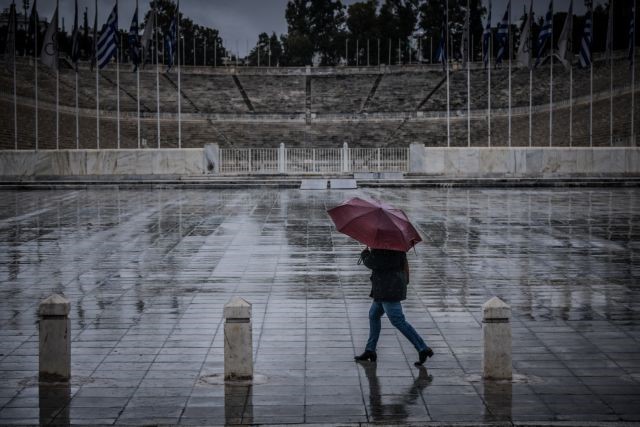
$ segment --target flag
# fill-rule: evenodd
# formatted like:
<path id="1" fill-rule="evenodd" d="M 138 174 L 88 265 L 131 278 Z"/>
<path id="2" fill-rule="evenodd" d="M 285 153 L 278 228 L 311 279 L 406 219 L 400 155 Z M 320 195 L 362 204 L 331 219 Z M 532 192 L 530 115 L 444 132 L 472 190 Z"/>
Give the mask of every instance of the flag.
<path id="1" fill-rule="evenodd" d="M 155 19 L 155 9 L 152 9 L 149 13 L 145 26 L 140 45 L 142 50 L 142 63 L 144 67 L 144 65 L 150 57 L 148 54 L 153 36 L 153 32 Z"/>
<path id="2" fill-rule="evenodd" d="M 573 48 L 573 0 L 571 0 L 562 31 L 558 40 L 558 57 L 560 61 L 566 69 L 572 66 Z M 585 32 L 582 43 L 584 44 L 584 36 L 586 36 L 587 28 L 589 28 L 589 38 L 590 36 L 590 17 L 588 14 L 585 24 Z M 581 47 L 580 60 L 582 64 L 582 48 Z M 590 56 L 590 46 L 589 48 L 589 58 Z"/>
<path id="3" fill-rule="evenodd" d="M 178 9 L 176 9 L 176 13 L 171 20 L 169 28 L 167 33 L 165 36 L 165 49 L 167 53 L 167 72 L 169 72 L 174 62 L 174 54 L 176 45 L 177 33 L 177 26 L 176 28 L 177 21 Z"/>
<path id="4" fill-rule="evenodd" d="M 12 59 L 12 64 L 15 59 L 16 35 L 16 12 L 15 3 L 10 4 L 9 18 L 7 32 L 7 36 L 5 48 L 5 56 L 10 56 Z"/>
<path id="5" fill-rule="evenodd" d="M 510 23 L 509 20 L 511 4 L 511 0 L 507 4 L 507 8 L 503 16 L 502 21 L 498 25 L 497 35 L 499 47 L 496 59 L 496 63 L 501 63 L 506 51 L 508 42 L 509 31 L 509 27 Z"/>
<path id="6" fill-rule="evenodd" d="M 95 64 L 96 66 L 97 50 L 97 25 L 98 9 L 97 0 L 95 2 L 95 11 L 93 31 L 92 50 L 91 71 L 93 71 Z"/>
<path id="7" fill-rule="evenodd" d="M 43 64 L 55 70 L 58 68 L 58 48 L 57 37 L 58 15 L 58 8 L 56 7 L 53 17 L 47 28 L 44 39 L 40 55 L 40 59 Z"/>
<path id="8" fill-rule="evenodd" d="M 100 69 L 104 68 L 117 53 L 118 48 L 117 45 L 117 4 L 116 4 L 103 27 L 97 43 L 97 47 L 96 58 L 98 66 Z"/>
<path id="9" fill-rule="evenodd" d="M 128 37 L 129 45 L 129 53 L 134 66 L 133 72 L 137 71 L 140 61 L 140 41 L 138 33 L 138 8 L 136 4 L 136 8 L 132 20 Z"/>
<path id="10" fill-rule="evenodd" d="M 533 37 L 531 29 L 534 21 L 533 14 L 533 0 L 530 1 L 530 6 L 526 21 L 521 33 L 520 41 L 520 45 L 518 49 L 517 56 L 518 63 L 522 66 L 531 69 L 532 67 L 532 53 Z"/>
<path id="11" fill-rule="evenodd" d="M 592 63 L 591 48 L 592 50 L 592 5 L 589 1 L 588 8 L 580 47 L 579 62 L 581 67 L 586 68 L 590 67 Z"/>
<path id="12" fill-rule="evenodd" d="M 27 48 L 29 52 L 33 52 L 36 57 L 37 53 L 33 45 L 38 43 L 37 42 L 39 31 L 39 18 L 37 10 L 37 0 L 34 0 L 30 16 L 28 31 L 28 35 Z"/>
<path id="13" fill-rule="evenodd" d="M 635 38 L 635 0 L 631 0 L 631 8 L 629 28 L 629 50 L 628 55 L 631 66 L 634 62 Z"/>
<path id="14" fill-rule="evenodd" d="M 488 16 L 482 39 L 483 53 L 483 60 L 485 68 L 487 67 L 489 61 L 490 51 L 489 53 L 490 48 L 491 30 L 491 0 L 489 0 L 489 7 Z"/>
<path id="15" fill-rule="evenodd" d="M 535 66 L 540 65 L 542 53 L 546 45 L 547 40 L 551 38 L 553 27 L 553 0 L 549 0 L 549 7 L 545 17 L 545 20 L 542 28 L 539 34 L 537 44 L 537 48 L 538 48 L 536 61 Z M 553 43 L 551 40 L 551 54 L 553 54 Z"/>
<path id="16" fill-rule="evenodd" d="M 78 70 L 78 62 L 80 54 L 80 29 L 78 25 L 78 13 L 77 0 L 75 0 L 75 7 L 74 24 L 72 36 L 72 42 L 71 57 L 73 64 L 74 62 L 76 73 Z"/>
<path id="17" fill-rule="evenodd" d="M 609 16 L 608 18 L 607 35 L 605 47 L 605 59 L 609 61 L 612 57 L 613 47 L 613 10 L 612 6 L 613 2 L 610 0 L 609 5 L 608 12 Z"/>

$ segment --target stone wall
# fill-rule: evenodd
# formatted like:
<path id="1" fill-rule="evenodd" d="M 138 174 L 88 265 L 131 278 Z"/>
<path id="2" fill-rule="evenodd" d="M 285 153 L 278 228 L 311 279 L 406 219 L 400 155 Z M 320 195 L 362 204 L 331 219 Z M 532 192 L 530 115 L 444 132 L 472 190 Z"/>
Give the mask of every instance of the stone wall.
<path id="1" fill-rule="evenodd" d="M 617 177 L 632 176 L 636 177 L 640 175 L 640 149 L 623 147 L 617 148 L 451 148 L 447 149 L 441 148 L 425 147 L 419 144 L 411 145 L 410 156 L 410 169 L 412 173 L 451 178 L 505 178 L 509 177 L 530 178 L 587 177 Z"/>
<path id="2" fill-rule="evenodd" d="M 410 148 L 410 173 L 415 174 L 449 178 L 509 178 L 600 177 L 640 177 L 640 149 L 623 147 L 615 148 L 506 148 L 502 147 L 488 148 L 442 148 L 426 147 L 421 144 L 412 144 Z M 181 175 L 197 176 L 205 173 L 204 149 L 118 150 L 103 150 L 86 150 L 0 151 L 0 176 L 11 177 L 64 176 L 95 176 Z"/>

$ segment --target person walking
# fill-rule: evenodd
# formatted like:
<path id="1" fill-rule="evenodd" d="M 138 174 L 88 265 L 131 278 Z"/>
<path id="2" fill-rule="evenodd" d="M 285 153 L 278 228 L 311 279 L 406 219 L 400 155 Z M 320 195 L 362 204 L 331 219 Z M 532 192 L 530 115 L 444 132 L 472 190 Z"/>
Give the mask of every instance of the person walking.
<path id="1" fill-rule="evenodd" d="M 371 278 L 372 286 L 370 296 L 373 300 L 369 312 L 369 322 L 370 326 L 369 337 L 364 351 L 361 355 L 353 357 L 357 361 L 370 361 L 375 362 L 377 358 L 376 348 L 381 329 L 381 317 L 386 313 L 392 325 L 396 328 L 411 342 L 418 352 L 418 361 L 414 364 L 419 367 L 429 358 L 433 356 L 433 350 L 427 345 L 419 334 L 405 318 L 402 308 L 401 301 L 405 300 L 409 281 L 409 273 L 406 253 L 401 251 L 381 249 L 366 249 L 362 251 L 358 264 L 362 263 L 368 268 L 372 270 Z"/>

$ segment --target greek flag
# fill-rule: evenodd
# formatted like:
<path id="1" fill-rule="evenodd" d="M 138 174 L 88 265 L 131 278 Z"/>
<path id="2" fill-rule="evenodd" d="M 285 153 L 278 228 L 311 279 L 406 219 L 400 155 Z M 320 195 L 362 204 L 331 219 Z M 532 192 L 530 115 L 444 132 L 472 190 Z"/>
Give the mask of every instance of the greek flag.
<path id="1" fill-rule="evenodd" d="M 483 56 L 483 60 L 485 68 L 488 66 L 490 52 L 489 51 L 490 47 L 491 31 L 491 0 L 489 0 L 488 16 L 485 28 L 483 34 L 482 38 Z"/>
<path id="2" fill-rule="evenodd" d="M 631 1 L 631 8 L 629 28 L 629 50 L 628 55 L 631 67 L 634 63 L 635 38 L 635 0 Z"/>
<path id="3" fill-rule="evenodd" d="M 579 61 L 581 68 L 586 68 L 590 67 L 592 62 L 591 57 L 592 35 L 592 13 L 591 4 L 589 4 L 589 9 L 586 16 L 584 29 L 580 47 Z"/>
<path id="4" fill-rule="evenodd" d="M 511 1 L 509 0 L 506 11 L 503 16 L 502 21 L 498 24 L 498 28 L 497 35 L 499 44 L 499 48 L 496 59 L 496 63 L 501 63 L 506 51 L 507 47 L 509 31 L 509 14 L 511 5 Z"/>
<path id="5" fill-rule="evenodd" d="M 544 24 L 539 34 L 537 43 L 538 47 L 537 57 L 535 65 L 537 66 L 541 61 L 541 56 L 546 44 L 547 40 L 551 37 L 553 29 L 553 0 L 550 0 L 548 10 L 545 19 Z M 551 50 L 553 49 L 552 42 L 551 43 Z"/>
<path id="6" fill-rule="evenodd" d="M 117 4 L 116 4 L 103 27 L 97 43 L 97 50 L 96 55 L 98 66 L 101 70 L 109 63 L 110 59 L 117 54 Z"/>
<path id="7" fill-rule="evenodd" d="M 167 66 L 167 72 L 169 72 L 174 62 L 174 55 L 176 43 L 177 35 L 177 16 L 178 12 L 176 10 L 176 15 L 172 18 L 169 29 L 165 37 L 165 47 L 167 54 L 168 59 Z"/>
<path id="8" fill-rule="evenodd" d="M 128 36 L 129 46 L 129 54 L 134 66 L 133 72 L 136 72 L 140 62 L 140 42 L 138 32 L 138 7 L 136 7 L 132 20 Z"/>

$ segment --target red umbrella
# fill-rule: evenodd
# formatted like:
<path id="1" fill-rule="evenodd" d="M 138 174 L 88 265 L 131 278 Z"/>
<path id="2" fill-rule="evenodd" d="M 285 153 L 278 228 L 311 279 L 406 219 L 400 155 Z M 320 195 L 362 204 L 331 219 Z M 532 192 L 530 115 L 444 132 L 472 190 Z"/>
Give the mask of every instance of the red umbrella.
<path id="1" fill-rule="evenodd" d="M 372 248 L 395 250 L 405 252 L 422 240 L 419 234 L 410 222 L 405 213 L 401 210 L 382 202 L 364 200 L 356 197 L 345 201 L 339 205 L 327 211 L 336 226 L 337 230 Z"/>

